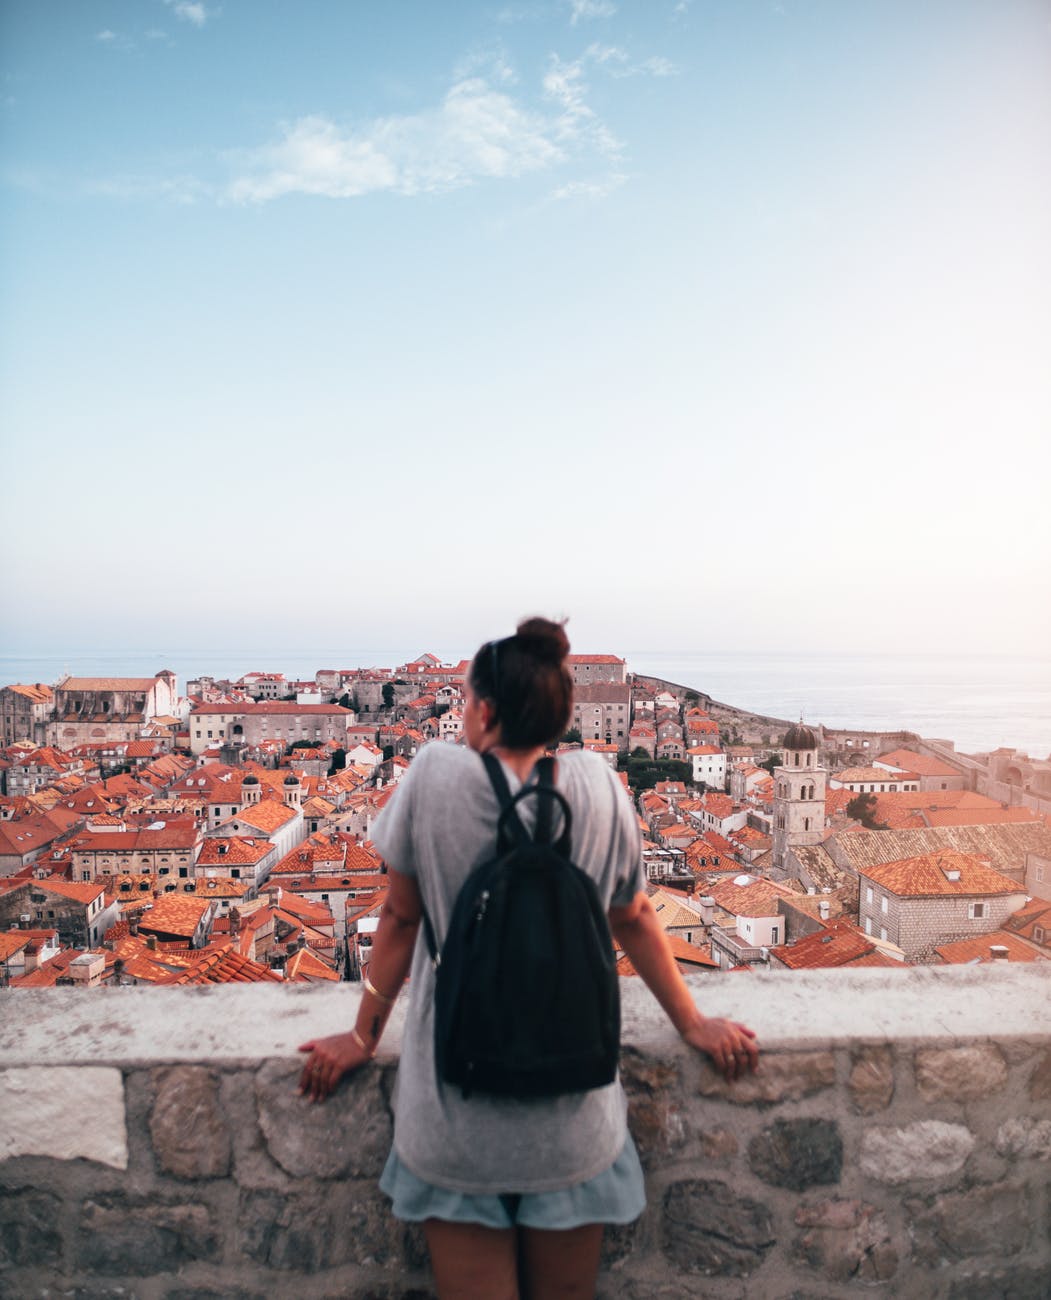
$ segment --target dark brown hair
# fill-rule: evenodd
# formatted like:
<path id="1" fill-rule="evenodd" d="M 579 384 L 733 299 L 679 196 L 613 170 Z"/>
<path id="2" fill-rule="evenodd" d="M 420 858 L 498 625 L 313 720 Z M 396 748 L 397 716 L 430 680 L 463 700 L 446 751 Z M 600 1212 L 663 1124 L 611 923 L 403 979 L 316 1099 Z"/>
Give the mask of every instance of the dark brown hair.
<path id="1" fill-rule="evenodd" d="M 476 695 L 491 702 L 500 725 L 502 743 L 512 748 L 526 748 L 553 743 L 565 732 L 572 712 L 573 679 L 565 660 L 569 652 L 569 643 L 562 625 L 542 618 L 529 618 L 519 624 L 515 635 L 487 643 L 480 648 L 471 665 L 468 681 Z"/>

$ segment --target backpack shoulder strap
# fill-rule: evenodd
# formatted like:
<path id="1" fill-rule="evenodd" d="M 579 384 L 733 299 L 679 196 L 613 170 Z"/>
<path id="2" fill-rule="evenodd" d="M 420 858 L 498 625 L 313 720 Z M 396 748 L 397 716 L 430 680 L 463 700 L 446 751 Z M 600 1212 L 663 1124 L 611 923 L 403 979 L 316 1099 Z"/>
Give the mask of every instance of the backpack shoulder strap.
<path id="1" fill-rule="evenodd" d="M 563 806 L 563 828 L 555 847 L 556 851 L 565 858 L 570 857 L 570 842 L 571 814 L 566 800 L 558 791 L 556 785 L 556 760 L 550 756 L 545 756 L 536 763 L 538 802 L 537 820 L 534 840 L 540 844 L 552 843 L 552 824 L 554 805 L 557 801 Z"/>
<path id="2" fill-rule="evenodd" d="M 512 796 L 503 768 L 498 759 L 490 753 L 483 753 L 481 756 L 501 810 L 500 825 L 501 839 L 506 832 L 513 844 L 522 845 L 530 843 L 530 837 L 515 810 L 516 798 Z"/>

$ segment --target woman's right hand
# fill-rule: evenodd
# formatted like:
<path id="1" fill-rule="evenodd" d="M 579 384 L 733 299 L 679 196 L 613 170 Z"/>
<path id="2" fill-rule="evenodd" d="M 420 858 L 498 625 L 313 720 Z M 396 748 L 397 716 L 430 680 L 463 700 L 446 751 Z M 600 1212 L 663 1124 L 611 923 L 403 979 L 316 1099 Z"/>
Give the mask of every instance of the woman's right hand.
<path id="1" fill-rule="evenodd" d="M 298 1050 L 310 1054 L 302 1072 L 298 1088 L 299 1093 L 314 1102 L 324 1101 L 335 1089 L 342 1077 L 366 1064 L 372 1057 L 353 1032 L 347 1032 L 313 1040 L 301 1045 Z"/>
<path id="2" fill-rule="evenodd" d="M 754 1072 L 758 1067 L 759 1051 L 755 1032 L 739 1022 L 721 1018 L 700 1018 L 682 1034 L 683 1039 L 693 1047 L 707 1054 L 717 1069 L 728 1082 L 733 1082 L 748 1072 Z"/>

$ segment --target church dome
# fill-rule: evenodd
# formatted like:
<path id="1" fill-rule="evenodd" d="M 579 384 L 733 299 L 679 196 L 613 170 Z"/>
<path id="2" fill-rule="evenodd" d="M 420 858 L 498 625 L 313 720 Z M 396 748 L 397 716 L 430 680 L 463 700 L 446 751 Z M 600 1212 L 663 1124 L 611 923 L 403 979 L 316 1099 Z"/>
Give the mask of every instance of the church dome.
<path id="1" fill-rule="evenodd" d="M 791 726 L 783 738 L 782 747 L 787 750 L 815 750 L 819 747 L 816 734 L 812 729 L 800 722 Z"/>
<path id="2" fill-rule="evenodd" d="M 253 774 L 250 773 L 243 778 L 242 785 L 259 785 L 259 778 Z"/>
<path id="3" fill-rule="evenodd" d="M 300 784 L 299 779 L 296 775 L 291 773 L 284 778 L 283 784 L 286 786 L 296 785 Z"/>

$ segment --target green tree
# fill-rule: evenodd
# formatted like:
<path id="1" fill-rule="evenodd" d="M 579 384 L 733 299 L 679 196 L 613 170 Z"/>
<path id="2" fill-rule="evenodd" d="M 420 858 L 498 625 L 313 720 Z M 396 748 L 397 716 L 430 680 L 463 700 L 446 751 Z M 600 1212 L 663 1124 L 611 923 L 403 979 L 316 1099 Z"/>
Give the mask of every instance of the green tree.
<path id="1" fill-rule="evenodd" d="M 342 746 L 333 751 L 331 764 L 328 770 L 328 775 L 332 775 L 346 767 L 346 751 Z"/>
<path id="2" fill-rule="evenodd" d="M 395 690 L 392 682 L 385 682 L 382 688 L 382 695 L 384 707 L 389 709 L 393 707 L 395 696 Z"/>
<path id="3" fill-rule="evenodd" d="M 772 775 L 776 767 L 781 766 L 781 760 L 779 755 L 775 754 L 771 754 L 768 758 L 759 763 L 758 766 L 766 770 Z"/>
<path id="4" fill-rule="evenodd" d="M 888 829 L 887 825 L 878 821 L 875 816 L 877 801 L 873 792 L 863 792 L 854 796 L 846 805 L 846 812 L 849 817 L 859 822 L 865 828 L 871 830 L 883 830 Z"/>
<path id="5" fill-rule="evenodd" d="M 561 737 L 561 743 L 566 744 L 572 744 L 577 745 L 582 743 L 582 737 L 578 728 L 571 728 Z"/>

